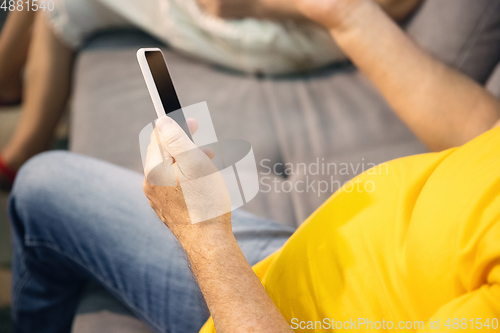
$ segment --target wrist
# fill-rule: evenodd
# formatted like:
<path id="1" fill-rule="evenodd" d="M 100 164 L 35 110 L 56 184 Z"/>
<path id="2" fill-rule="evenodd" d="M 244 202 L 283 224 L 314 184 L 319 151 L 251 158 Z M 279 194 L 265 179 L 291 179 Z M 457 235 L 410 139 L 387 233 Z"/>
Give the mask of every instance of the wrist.
<path id="1" fill-rule="evenodd" d="M 234 239 L 231 226 L 231 214 L 229 213 L 222 216 L 203 222 L 192 224 L 170 224 L 169 227 L 189 256 L 190 252 L 197 252 L 214 249 L 220 244 L 226 243 L 228 239 Z"/>

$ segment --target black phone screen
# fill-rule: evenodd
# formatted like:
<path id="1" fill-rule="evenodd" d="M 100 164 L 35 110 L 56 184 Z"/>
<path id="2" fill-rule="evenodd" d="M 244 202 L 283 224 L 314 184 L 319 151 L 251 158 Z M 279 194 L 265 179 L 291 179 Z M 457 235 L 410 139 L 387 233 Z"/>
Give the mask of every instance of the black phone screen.
<path id="1" fill-rule="evenodd" d="M 145 56 L 149 67 L 158 92 L 165 112 L 181 126 L 191 140 L 192 138 L 182 111 L 181 110 L 181 105 L 176 92 L 169 72 L 162 53 L 159 51 L 146 51 Z"/>
<path id="2" fill-rule="evenodd" d="M 162 53 L 158 51 L 146 51 L 145 54 L 147 62 L 150 69 L 164 109 L 167 114 L 174 111 L 181 109 L 181 106 L 177 95 L 169 72 L 163 57 Z"/>

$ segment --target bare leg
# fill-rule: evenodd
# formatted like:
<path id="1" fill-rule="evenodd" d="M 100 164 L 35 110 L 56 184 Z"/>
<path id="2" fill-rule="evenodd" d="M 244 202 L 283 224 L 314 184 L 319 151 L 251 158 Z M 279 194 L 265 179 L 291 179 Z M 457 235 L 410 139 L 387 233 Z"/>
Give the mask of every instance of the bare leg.
<path id="1" fill-rule="evenodd" d="M 35 19 L 32 42 L 29 51 L 26 69 L 25 84 L 23 93 L 24 99 L 21 117 L 13 137 L 2 153 L 2 159 L 11 169 L 16 170 L 32 156 L 47 149 L 52 139 L 53 132 L 58 122 L 66 104 L 70 89 L 70 80 L 73 56 L 73 51 L 56 37 L 46 21 L 45 17 L 39 13 Z"/>
<path id="2" fill-rule="evenodd" d="M 0 35 L 0 101 L 7 102 L 15 102 L 20 99 L 22 90 L 21 77 L 21 72 L 26 60 L 30 43 L 31 31 L 35 14 L 33 11 L 12 11 L 9 15 Z"/>

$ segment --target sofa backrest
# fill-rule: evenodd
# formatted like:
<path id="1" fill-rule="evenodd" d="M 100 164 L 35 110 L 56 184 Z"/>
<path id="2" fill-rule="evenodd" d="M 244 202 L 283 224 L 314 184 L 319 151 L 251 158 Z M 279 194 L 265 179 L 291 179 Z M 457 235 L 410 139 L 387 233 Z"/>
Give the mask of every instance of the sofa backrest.
<path id="1" fill-rule="evenodd" d="M 500 99 L 500 63 L 499 63 L 488 81 L 487 86 L 488 90 L 492 92 L 494 94 Z"/>
<path id="2" fill-rule="evenodd" d="M 418 12 L 411 21 L 407 24 L 406 29 L 411 36 L 424 48 L 438 58 L 473 78 L 482 84 L 486 83 L 492 72 L 500 60 L 500 1 L 496 0 L 425 0 Z"/>

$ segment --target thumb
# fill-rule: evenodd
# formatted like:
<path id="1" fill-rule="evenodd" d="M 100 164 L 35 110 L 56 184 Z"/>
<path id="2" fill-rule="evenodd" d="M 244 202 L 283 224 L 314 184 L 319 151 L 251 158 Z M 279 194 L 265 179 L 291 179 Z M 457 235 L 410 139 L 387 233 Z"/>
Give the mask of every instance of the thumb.
<path id="1" fill-rule="evenodd" d="M 158 119 L 156 123 L 156 127 L 158 131 L 162 147 L 172 156 L 174 157 L 180 171 L 186 178 L 191 180 L 200 178 L 217 171 L 215 167 L 208 156 L 193 143 L 181 127 L 171 118 L 167 116 L 165 116 Z"/>
<path id="2" fill-rule="evenodd" d="M 166 150 L 175 158 L 184 153 L 197 147 L 189 138 L 182 128 L 171 118 L 167 116 L 163 116 L 158 119 L 155 125 L 160 137 L 161 143 L 164 149 Z"/>

